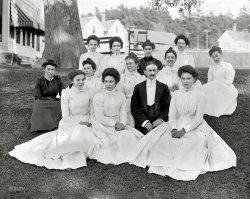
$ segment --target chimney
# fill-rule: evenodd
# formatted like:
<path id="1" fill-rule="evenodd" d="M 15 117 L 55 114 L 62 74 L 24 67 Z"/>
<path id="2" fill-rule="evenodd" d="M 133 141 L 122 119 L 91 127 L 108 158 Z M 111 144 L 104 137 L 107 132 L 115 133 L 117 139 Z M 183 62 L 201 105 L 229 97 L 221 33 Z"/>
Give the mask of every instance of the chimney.
<path id="1" fill-rule="evenodd" d="M 106 18 L 105 20 L 106 17 L 105 12 L 102 12 L 101 14 L 101 18 L 102 22 L 105 22 Z"/>
<path id="2" fill-rule="evenodd" d="M 233 23 L 232 31 L 233 29 L 233 31 L 237 31 L 237 23 Z"/>

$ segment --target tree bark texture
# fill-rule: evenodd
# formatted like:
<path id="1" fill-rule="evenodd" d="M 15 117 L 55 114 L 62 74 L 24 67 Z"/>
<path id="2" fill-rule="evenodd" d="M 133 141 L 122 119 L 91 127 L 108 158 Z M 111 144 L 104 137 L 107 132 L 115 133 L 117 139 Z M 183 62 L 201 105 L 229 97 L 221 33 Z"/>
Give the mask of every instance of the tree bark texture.
<path id="1" fill-rule="evenodd" d="M 78 64 L 80 55 L 86 51 L 82 35 L 78 9 L 77 0 L 44 0 L 45 29 L 45 48 L 43 54 L 43 58 L 48 59 L 54 59 L 57 64 L 58 62 L 59 67 L 66 68 L 78 68 Z"/>

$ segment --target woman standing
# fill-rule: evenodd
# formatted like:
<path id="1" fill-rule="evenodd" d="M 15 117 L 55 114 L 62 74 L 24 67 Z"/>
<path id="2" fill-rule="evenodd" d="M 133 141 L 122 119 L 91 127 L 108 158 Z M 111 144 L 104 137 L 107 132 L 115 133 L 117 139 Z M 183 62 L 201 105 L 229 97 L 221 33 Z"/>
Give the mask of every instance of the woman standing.
<path id="1" fill-rule="evenodd" d="M 233 67 L 230 63 L 223 61 L 222 56 L 222 51 L 220 47 L 213 46 L 209 51 L 209 54 L 215 63 L 209 67 L 208 74 L 208 82 L 200 88 L 206 93 L 206 104 L 204 112 L 208 115 L 218 117 L 222 115 L 229 115 L 233 114 L 237 106 L 237 100 L 238 92 L 233 83 L 235 75 L 235 71 Z"/>
<path id="2" fill-rule="evenodd" d="M 173 67 L 176 61 L 177 57 L 177 53 L 171 47 L 166 51 L 165 55 L 166 65 L 162 70 L 161 69 L 157 75 L 157 80 L 167 85 L 170 91 L 174 92 L 174 91 L 178 89 L 179 82 L 179 78 L 177 74 L 176 70 L 174 70 L 174 67 Z"/>
<path id="3" fill-rule="evenodd" d="M 153 130 L 142 139 L 132 152 L 130 158 L 132 164 L 143 167 L 150 166 L 148 172 L 164 176 L 168 176 L 175 179 L 187 181 L 190 180 L 194 180 L 201 174 L 203 174 L 209 171 L 217 171 L 227 169 L 236 165 L 236 156 L 234 152 L 206 122 L 203 118 L 204 113 L 205 97 L 203 93 L 195 87 L 193 86 L 198 76 L 197 71 L 191 66 L 187 65 L 182 67 L 178 70 L 178 74 L 181 80 L 183 86 L 181 89 L 174 92 L 171 101 L 169 113 L 169 123 L 160 126 Z"/>
<path id="4" fill-rule="evenodd" d="M 86 166 L 86 154 L 90 146 L 96 139 L 90 127 L 93 119 L 93 111 L 90 91 L 84 87 L 85 75 L 81 70 L 75 70 L 69 73 L 69 79 L 73 82 L 69 87 L 62 91 L 61 105 L 63 117 L 59 124 L 58 130 L 52 131 L 41 135 L 23 144 L 16 146 L 9 154 L 12 156 L 25 163 L 33 164 L 39 166 L 43 166 L 49 169 L 75 169 L 81 167 Z"/>
<path id="5" fill-rule="evenodd" d="M 185 35 L 180 35 L 175 38 L 174 42 L 177 46 L 178 49 L 177 54 L 177 59 L 175 63 L 174 67 L 176 71 L 177 72 L 180 67 L 186 65 L 190 65 L 195 68 L 195 64 L 193 56 L 190 54 L 185 52 L 185 51 L 187 47 L 190 43 L 188 39 Z"/>
<path id="6" fill-rule="evenodd" d="M 83 70 L 83 64 L 82 66 L 83 61 L 89 58 L 95 62 L 96 66 L 97 70 L 98 69 L 102 62 L 104 57 L 101 53 L 97 52 L 96 51 L 98 47 L 99 45 L 100 47 L 100 39 L 95 35 L 91 35 L 87 38 L 87 42 L 88 52 L 85 53 L 80 56 L 79 63 L 79 69 L 82 70 Z"/>
<path id="7" fill-rule="evenodd" d="M 98 77 L 101 77 L 103 71 L 107 68 L 113 68 L 117 69 L 121 76 L 125 71 L 126 65 L 125 60 L 125 56 L 120 53 L 122 52 L 120 52 L 123 47 L 123 42 L 121 38 L 117 36 L 113 36 L 115 37 L 110 38 L 109 42 L 109 46 L 111 51 L 111 55 L 104 58 L 103 64 L 101 64 L 100 70 L 98 70 L 96 74 L 97 74 Z"/>
<path id="8" fill-rule="evenodd" d="M 62 117 L 61 113 L 60 100 L 61 93 L 64 86 L 60 76 L 55 75 L 56 69 L 58 66 L 53 60 L 48 60 L 41 65 L 44 69 L 44 77 L 38 78 L 35 87 L 35 92 L 34 94 L 35 100 L 30 122 L 31 126 L 31 133 L 40 131 L 44 132 L 53 130 L 57 128 L 60 121 Z"/>
<path id="9" fill-rule="evenodd" d="M 141 139 L 143 135 L 135 129 L 127 125 L 127 118 L 126 99 L 123 93 L 117 91 L 116 86 L 120 79 L 120 74 L 116 69 L 112 68 L 106 68 L 102 74 L 102 80 L 105 86 L 105 90 L 96 94 L 94 97 L 93 102 L 95 117 L 95 121 L 92 126 L 95 133 L 99 141 L 95 143 L 92 147 L 92 153 L 89 153 L 90 158 L 97 159 L 97 161 L 101 162 L 105 164 L 115 164 L 115 165 L 127 162 L 126 156 L 130 151 L 133 146 Z"/>

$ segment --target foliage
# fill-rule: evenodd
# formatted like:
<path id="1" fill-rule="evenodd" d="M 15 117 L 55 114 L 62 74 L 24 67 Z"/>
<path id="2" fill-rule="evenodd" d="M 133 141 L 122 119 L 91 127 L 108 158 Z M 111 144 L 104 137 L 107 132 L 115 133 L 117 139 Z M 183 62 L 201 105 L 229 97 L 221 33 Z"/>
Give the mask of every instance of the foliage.
<path id="1" fill-rule="evenodd" d="M 184 14 L 186 12 L 191 13 L 192 8 L 196 8 L 200 6 L 203 2 L 202 0 L 150 0 L 150 3 L 152 7 L 159 9 L 165 9 L 169 7 L 176 7 L 180 13 Z"/>
<path id="2" fill-rule="evenodd" d="M 206 36 L 205 31 L 208 31 L 208 46 L 210 47 L 217 44 L 217 40 L 226 29 L 232 29 L 233 23 L 237 23 L 237 27 L 239 31 L 247 29 L 250 22 L 250 12 L 246 11 L 241 11 L 239 16 L 234 20 L 231 13 L 223 14 L 216 16 L 211 12 L 207 15 L 203 15 L 199 7 L 188 15 L 181 15 L 181 17 L 174 19 L 171 17 L 167 9 L 156 9 L 148 7 L 132 8 L 128 8 L 121 4 L 116 8 L 112 8 L 105 11 L 106 16 L 106 20 L 119 19 L 126 28 L 133 27 L 144 29 L 154 30 L 159 31 L 164 31 L 172 32 L 176 34 L 183 34 L 188 35 L 191 42 L 191 48 L 197 48 L 197 35 L 199 35 L 199 48 L 205 48 L 206 44 Z"/>

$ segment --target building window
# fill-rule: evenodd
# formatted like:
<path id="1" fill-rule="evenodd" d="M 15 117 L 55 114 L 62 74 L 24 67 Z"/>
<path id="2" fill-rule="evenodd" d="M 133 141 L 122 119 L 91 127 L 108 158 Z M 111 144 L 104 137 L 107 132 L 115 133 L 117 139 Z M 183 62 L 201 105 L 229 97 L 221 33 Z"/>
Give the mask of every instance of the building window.
<path id="1" fill-rule="evenodd" d="M 36 50 L 39 51 L 40 51 L 40 37 L 41 36 L 37 35 L 37 41 Z"/>
<path id="2" fill-rule="evenodd" d="M 20 44 L 20 29 L 16 29 L 16 43 Z"/>
<path id="3" fill-rule="evenodd" d="M 23 38 L 23 46 L 25 46 L 26 37 L 24 29 L 22 32 Z"/>
<path id="4" fill-rule="evenodd" d="M 93 26 L 93 28 L 92 33 L 95 34 L 95 26 Z"/>
<path id="5" fill-rule="evenodd" d="M 27 35 L 27 46 L 30 46 L 30 34 L 31 34 L 28 30 Z"/>
<path id="6" fill-rule="evenodd" d="M 32 32 L 32 47 L 33 49 L 35 45 L 34 42 L 34 34 Z"/>

